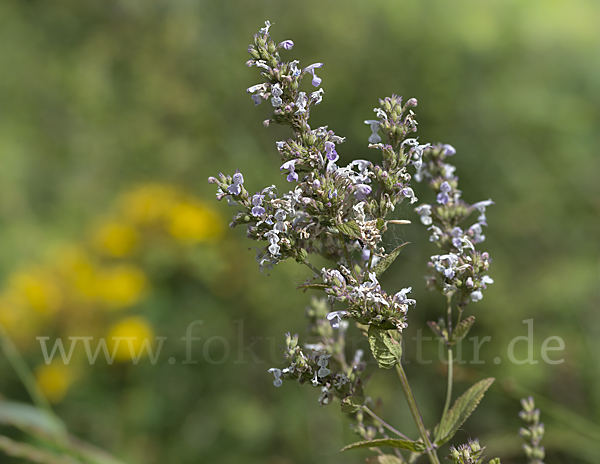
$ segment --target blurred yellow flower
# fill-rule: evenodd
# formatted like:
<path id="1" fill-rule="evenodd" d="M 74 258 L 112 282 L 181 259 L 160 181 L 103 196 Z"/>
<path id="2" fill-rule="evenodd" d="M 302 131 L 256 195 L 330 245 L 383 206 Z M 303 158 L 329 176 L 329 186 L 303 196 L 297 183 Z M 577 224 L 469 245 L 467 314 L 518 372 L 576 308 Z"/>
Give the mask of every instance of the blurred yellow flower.
<path id="1" fill-rule="evenodd" d="M 89 299 L 93 299 L 95 292 L 95 270 L 91 258 L 85 250 L 78 246 L 71 246 L 63 249 L 56 253 L 59 272 L 68 283 L 76 288 L 80 295 Z"/>
<path id="2" fill-rule="evenodd" d="M 220 215 L 213 210 L 197 202 L 182 202 L 175 205 L 170 212 L 170 216 L 169 233 L 176 239 L 185 243 L 192 243 L 213 240 L 219 237 L 223 231 L 223 221 Z"/>
<path id="3" fill-rule="evenodd" d="M 115 353 L 115 360 L 119 362 L 125 362 L 134 358 L 138 358 L 147 356 L 147 350 L 153 346 L 154 338 L 154 331 L 146 319 L 139 316 L 133 316 L 122 320 L 111 327 L 109 331 L 107 343 L 110 353 Z M 115 350 L 115 346 L 118 343 Z"/>
<path id="4" fill-rule="evenodd" d="M 108 305 L 108 307 L 117 309 L 127 307 L 136 304 L 142 297 L 147 285 L 147 280 L 143 271 L 137 267 L 129 264 L 124 264 L 113 267 L 102 269 L 97 272 L 95 281 L 97 297 Z"/>
<path id="5" fill-rule="evenodd" d="M 121 211 L 127 219 L 137 223 L 145 224 L 155 222 L 160 220 L 166 216 L 172 205 L 176 200 L 177 194 L 175 190 L 168 186 L 157 184 L 149 184 L 138 188 L 120 197 Z"/>
<path id="6" fill-rule="evenodd" d="M 63 300 L 61 290 L 51 274 L 38 270 L 14 273 L 9 279 L 9 288 L 18 300 L 24 304 L 28 305 L 36 311 L 42 314 L 51 314 L 56 312 L 59 308 Z"/>
<path id="7" fill-rule="evenodd" d="M 101 226 L 95 233 L 93 237 L 93 242 L 96 248 L 102 252 L 114 257 L 122 257 L 131 253 L 135 248 L 139 241 L 139 235 L 135 228 L 127 224 L 116 222 L 110 222 Z"/>
<path id="8" fill-rule="evenodd" d="M 75 378 L 73 371 L 68 365 L 60 364 L 43 364 L 35 367 L 34 374 L 41 391 L 45 395 L 49 402 L 54 403 L 60 402 L 64 397 Z"/>

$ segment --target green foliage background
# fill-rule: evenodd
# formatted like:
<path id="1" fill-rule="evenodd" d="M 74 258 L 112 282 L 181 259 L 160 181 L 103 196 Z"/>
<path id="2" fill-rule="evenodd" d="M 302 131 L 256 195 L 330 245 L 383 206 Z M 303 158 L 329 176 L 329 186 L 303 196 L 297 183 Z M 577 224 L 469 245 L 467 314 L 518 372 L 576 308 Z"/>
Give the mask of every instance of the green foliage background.
<path id="1" fill-rule="evenodd" d="M 599 305 L 600 117 L 600 4 L 592 0 L 383 0 L 334 2 L 164 0 L 4 0 L 0 5 L 0 272 L 5 276 L 22 264 L 41 259 L 54 244 L 83 237 L 90 221 L 104 213 L 119 194 L 138 182 L 159 181 L 179 185 L 212 202 L 215 194 L 206 177 L 241 169 L 251 192 L 275 181 L 283 186 L 274 141 L 288 136 L 282 128 L 263 128 L 269 104 L 255 107 L 244 89 L 258 82 L 256 70 L 244 66 L 251 37 L 269 18 L 274 38 L 294 40 L 296 46 L 284 56 L 300 59 L 302 65 L 323 61 L 324 103 L 313 112 L 313 125 L 326 124 L 349 141 L 339 149 L 342 161 L 371 156 L 366 147 L 369 130 L 362 120 L 371 118 L 378 98 L 394 93 L 418 99 L 419 140 L 452 143 L 458 151 L 455 161 L 467 202 L 492 198 L 484 247 L 493 256 L 493 283 L 482 301 L 467 308 L 479 319 L 471 335 L 492 337 L 481 349 L 482 365 L 464 364 L 457 394 L 485 374 L 499 379 L 457 440 L 478 436 L 489 452 L 509 463 L 521 462 L 517 420 L 519 388 L 531 389 L 549 400 L 540 404 L 547 429 L 548 463 L 596 462 L 599 452 L 597 436 L 600 418 L 600 330 Z M 192 320 L 205 321 L 193 331 L 203 339 L 193 345 L 198 365 L 141 364 L 137 366 L 98 366 L 90 377 L 74 386 L 57 410 L 74 433 L 132 463 L 257 463 L 362 462 L 367 452 L 335 453 L 354 439 L 336 405 L 320 408 L 317 390 L 288 383 L 276 390 L 266 370 L 277 364 L 284 331 L 304 333 L 303 310 L 310 295 L 293 290 L 307 275 L 291 263 L 276 267 L 268 278 L 260 275 L 242 230 L 233 230 L 208 262 L 202 250 L 188 258 L 171 253 L 152 270 L 156 289 L 139 309 L 171 340 L 169 353 L 181 360 L 185 349 L 179 340 Z M 401 212 L 416 224 L 393 233 L 392 242 L 411 241 L 383 282 L 391 290 L 411 285 L 419 306 L 410 312 L 407 339 L 442 311 L 444 302 L 423 290 L 427 257 L 435 253 L 410 207 Z M 417 365 L 413 346 L 407 341 L 408 372 L 427 424 L 432 424 L 442 411 L 444 386 L 443 364 Z M 373 378 L 374 394 L 385 398 L 385 416 L 414 433 L 397 381 L 378 371 Z M 523 320 L 534 319 L 535 365 L 509 363 L 506 351 L 512 337 L 528 334 Z M 563 364 L 549 365 L 540 360 L 540 344 L 552 334 L 565 339 Z M 226 337 L 232 353 L 222 364 L 209 364 L 202 350 L 209 336 Z M 3 394 L 23 401 L 27 398 L 3 360 L 0 379 Z M 262 363 L 257 363 L 248 352 L 238 353 L 241 336 L 245 345 L 262 336 L 254 347 Z M 426 353 L 437 360 L 436 342 L 428 342 Z M 213 346 L 212 360 L 224 355 L 218 341 Z M 517 358 L 526 358 L 526 343 L 519 342 Z M 225 204 L 214 204 L 225 217 L 230 214 Z"/>

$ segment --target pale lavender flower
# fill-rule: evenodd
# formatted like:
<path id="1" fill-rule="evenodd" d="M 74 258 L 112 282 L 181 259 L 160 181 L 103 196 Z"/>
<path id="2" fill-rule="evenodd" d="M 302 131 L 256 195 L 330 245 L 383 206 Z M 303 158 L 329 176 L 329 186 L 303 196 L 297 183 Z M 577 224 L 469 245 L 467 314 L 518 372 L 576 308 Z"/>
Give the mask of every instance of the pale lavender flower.
<path id="1" fill-rule="evenodd" d="M 274 379 L 273 383 L 275 387 L 280 387 L 282 386 L 282 382 L 281 378 L 282 372 L 280 369 L 276 368 L 269 368 L 268 372 L 273 374 L 275 379 Z"/>
<path id="2" fill-rule="evenodd" d="M 269 22 L 271 21 L 266 20 L 265 23 L 265 27 L 259 29 L 259 33 L 262 34 L 267 34 L 269 33 L 269 29 L 273 24 Z"/>
<path id="3" fill-rule="evenodd" d="M 368 140 L 370 144 L 371 143 L 374 144 L 379 143 L 381 142 L 381 138 L 378 133 L 379 127 L 379 121 L 377 120 L 365 120 L 364 123 L 370 125 L 370 130 L 371 128 L 372 133 Z"/>
<path id="4" fill-rule="evenodd" d="M 478 218 L 478 222 L 483 225 L 486 225 L 486 217 L 485 213 L 486 211 L 486 207 L 494 204 L 494 203 L 490 198 L 489 200 L 483 201 L 478 202 L 472 205 L 472 208 L 476 209 L 480 212 L 480 216 Z"/>
<path id="5" fill-rule="evenodd" d="M 256 217 L 261 216 L 265 214 L 265 210 L 262 206 L 263 198 L 264 200 L 264 195 L 256 194 L 252 197 L 252 201 L 253 207 L 251 211 L 251 214 Z"/>
<path id="6" fill-rule="evenodd" d="M 272 97 L 271 102 L 273 107 L 278 107 L 282 105 L 282 99 L 280 98 L 283 93 L 283 91 L 280 86 L 278 82 L 272 86 L 271 91 Z"/>
<path id="7" fill-rule="evenodd" d="M 324 143 L 325 147 L 326 155 L 329 160 L 334 162 L 338 160 L 339 156 L 335 148 L 335 144 L 333 142 L 327 141 Z"/>
<path id="8" fill-rule="evenodd" d="M 431 219 L 432 210 L 431 206 L 427 204 L 423 204 L 415 208 L 415 212 L 420 215 L 420 220 L 423 224 L 427 226 L 432 224 L 432 217 Z"/>
<path id="9" fill-rule="evenodd" d="M 464 234 L 463 230 L 459 227 L 455 227 L 451 232 L 452 239 L 452 243 L 456 248 L 461 249 L 462 249 L 462 241 L 461 239 Z"/>
<path id="10" fill-rule="evenodd" d="M 236 172 L 233 176 L 232 178 L 233 184 L 228 187 L 228 192 L 234 195 L 239 195 L 241 192 L 241 186 L 243 185 L 244 181 L 243 175 L 239 172 Z"/>
<path id="11" fill-rule="evenodd" d="M 298 175 L 295 171 L 295 164 L 299 161 L 295 159 L 293 160 L 288 161 L 281 166 L 280 169 L 281 170 L 285 169 L 289 171 L 289 173 L 287 177 L 288 182 L 297 181 L 298 179 Z"/>
<path id="12" fill-rule="evenodd" d="M 445 156 L 453 156 L 456 152 L 455 148 L 451 145 L 447 144 L 444 144 L 443 147 Z"/>
<path id="13" fill-rule="evenodd" d="M 486 236 L 482 234 L 482 225 L 479 223 L 477 223 L 468 228 L 468 233 L 470 237 L 471 235 L 473 243 L 480 243 L 484 241 L 485 241 Z"/>
<path id="14" fill-rule="evenodd" d="M 318 359 L 317 364 L 320 368 L 318 372 L 317 373 L 318 377 L 325 377 L 331 373 L 331 372 L 327 367 L 329 358 L 331 358 L 331 355 L 321 355 Z"/>
<path id="15" fill-rule="evenodd" d="M 319 87 L 322 81 L 322 79 L 318 77 L 315 73 L 315 69 L 323 67 L 323 63 L 314 63 L 314 64 L 308 66 L 308 67 L 304 68 L 303 72 L 307 72 L 311 74 L 313 77 L 312 81 L 312 85 L 315 87 Z"/>
<path id="16" fill-rule="evenodd" d="M 405 288 L 398 292 L 394 295 L 394 299 L 397 303 L 402 304 L 411 305 L 415 305 L 417 300 L 406 298 L 406 295 L 412 291 L 412 287 L 407 287 L 409 288 Z"/>
<path id="17" fill-rule="evenodd" d="M 368 185 L 364 184 L 357 184 L 355 187 L 354 195 L 356 199 L 360 201 L 364 199 L 372 192 L 372 188 Z"/>
<path id="18" fill-rule="evenodd" d="M 409 187 L 406 187 L 402 189 L 401 193 L 404 197 L 409 198 L 410 198 L 410 203 L 412 204 L 418 201 L 418 199 L 415 195 L 413 189 Z"/>
<path id="19" fill-rule="evenodd" d="M 440 186 L 440 192 L 437 196 L 437 202 L 444 205 L 448 203 L 450 199 L 449 195 L 447 195 L 451 192 L 452 188 L 448 182 L 444 181 Z"/>
<path id="20" fill-rule="evenodd" d="M 291 40 L 285 40 L 277 45 L 279 46 L 277 47 L 283 48 L 286 50 L 291 50 L 294 45 L 294 42 Z"/>
<path id="21" fill-rule="evenodd" d="M 342 317 L 347 315 L 350 314 L 346 311 L 341 310 L 343 311 L 336 311 L 328 313 L 326 317 L 330 324 L 333 329 L 338 329 L 342 320 Z"/>
<path id="22" fill-rule="evenodd" d="M 321 87 L 317 91 L 313 92 L 310 94 L 310 98 L 314 103 L 316 105 L 320 104 L 322 102 L 324 91 Z"/>
<path id="23" fill-rule="evenodd" d="M 295 103 L 295 104 L 298 109 L 295 113 L 296 114 L 302 114 L 306 113 L 306 108 L 308 101 L 308 99 L 305 92 L 300 92 L 298 98 Z"/>

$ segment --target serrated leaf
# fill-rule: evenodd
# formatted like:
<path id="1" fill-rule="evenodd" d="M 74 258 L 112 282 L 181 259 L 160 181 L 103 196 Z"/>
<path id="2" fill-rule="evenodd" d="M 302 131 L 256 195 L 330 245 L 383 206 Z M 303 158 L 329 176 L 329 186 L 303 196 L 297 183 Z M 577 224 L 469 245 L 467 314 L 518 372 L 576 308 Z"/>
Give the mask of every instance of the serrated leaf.
<path id="1" fill-rule="evenodd" d="M 360 228 L 356 222 L 357 221 L 348 221 L 348 222 L 337 224 L 336 227 L 342 234 L 353 238 L 360 239 L 362 236 L 360 230 Z"/>
<path id="2" fill-rule="evenodd" d="M 475 321 L 475 316 L 469 316 L 458 324 L 455 328 L 452 333 L 451 339 L 451 343 L 456 343 L 463 339 L 468 333 L 473 325 Z"/>
<path id="3" fill-rule="evenodd" d="M 400 253 L 404 247 L 411 242 L 407 242 L 397 247 L 389 254 L 384 257 L 379 261 L 377 265 L 372 268 L 372 272 L 375 272 L 376 275 L 379 276 L 393 263 Z"/>
<path id="4" fill-rule="evenodd" d="M 375 440 L 356 442 L 341 449 L 340 452 L 352 449 L 381 447 L 389 447 L 414 452 L 421 452 L 425 451 L 424 443 L 407 440 L 395 439 L 375 439 Z"/>
<path id="5" fill-rule="evenodd" d="M 367 464 L 402 464 L 406 462 L 393 455 L 389 455 L 385 454 L 387 455 L 383 455 L 373 456 L 366 459 Z"/>
<path id="6" fill-rule="evenodd" d="M 402 352 L 402 348 L 400 343 L 392 338 L 387 331 L 371 325 L 369 327 L 368 336 L 369 342 L 373 355 L 377 362 L 379 367 L 383 369 L 391 369 L 398 363 L 401 361 Z"/>
<path id="7" fill-rule="evenodd" d="M 342 412 L 347 413 L 353 413 L 362 408 L 363 404 L 363 403 L 356 398 L 354 397 L 347 397 L 342 400 L 341 404 L 341 408 Z"/>
<path id="8" fill-rule="evenodd" d="M 439 446 L 450 440 L 479 404 L 485 393 L 495 380 L 494 378 L 487 378 L 477 383 L 470 388 L 461 396 L 457 399 L 452 407 L 443 418 L 437 429 L 434 440 L 436 445 Z"/>
<path id="9" fill-rule="evenodd" d="M 307 284 L 303 284 L 299 286 L 298 285 L 298 289 L 302 288 L 303 289 L 308 289 L 323 290 L 323 291 L 328 288 L 329 288 L 329 285 L 321 283 L 311 283 Z"/>

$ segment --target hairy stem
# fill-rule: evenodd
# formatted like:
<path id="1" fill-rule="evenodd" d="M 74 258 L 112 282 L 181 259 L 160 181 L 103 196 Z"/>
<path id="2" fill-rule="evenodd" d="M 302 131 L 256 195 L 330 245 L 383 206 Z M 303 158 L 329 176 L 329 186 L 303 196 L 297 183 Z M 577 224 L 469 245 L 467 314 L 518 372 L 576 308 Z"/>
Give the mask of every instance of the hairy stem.
<path id="1" fill-rule="evenodd" d="M 362 406 L 363 410 L 373 418 L 378 421 L 386 428 L 393 433 L 406 440 L 411 440 L 410 438 L 403 434 L 393 427 L 387 423 L 378 416 L 371 410 L 366 406 Z"/>
<path id="2" fill-rule="evenodd" d="M 349 268 L 353 276 L 358 283 L 360 281 L 359 280 L 353 265 L 352 264 L 349 252 L 347 247 L 346 242 L 342 233 L 339 233 L 339 238 L 343 248 L 345 258 L 347 262 Z"/>
<path id="3" fill-rule="evenodd" d="M 426 447 L 426 452 L 430 460 L 431 464 L 440 464 L 439 458 L 434 450 L 424 425 L 420 414 L 411 390 L 405 373 L 401 363 L 397 363 L 396 368 L 401 384 L 405 396 L 411 412 L 422 439 Z"/>

